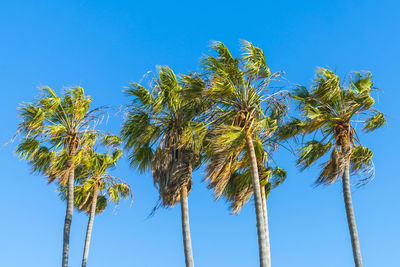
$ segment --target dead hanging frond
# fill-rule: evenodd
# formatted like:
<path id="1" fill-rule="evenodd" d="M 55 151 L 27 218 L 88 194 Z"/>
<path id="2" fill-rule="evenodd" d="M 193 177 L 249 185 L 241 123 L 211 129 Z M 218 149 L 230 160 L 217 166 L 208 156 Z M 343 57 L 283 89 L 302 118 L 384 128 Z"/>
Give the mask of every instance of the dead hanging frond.
<path id="1" fill-rule="evenodd" d="M 322 185 L 320 184 L 328 185 L 332 184 L 339 176 L 342 173 L 349 162 L 351 154 L 351 147 L 343 148 L 339 150 L 338 147 L 334 147 L 330 158 L 327 162 L 322 165 L 323 169 L 320 175 L 314 184 L 318 185 Z"/>
<path id="2" fill-rule="evenodd" d="M 175 203 L 180 202 L 181 198 L 181 188 L 186 187 L 188 194 L 191 190 L 192 186 L 192 173 L 195 163 L 198 159 L 198 157 L 193 149 L 189 147 L 179 147 L 176 143 L 169 147 L 163 146 L 161 144 L 155 151 L 151 166 L 154 184 L 158 190 L 161 202 L 161 206 L 169 208 L 173 207 Z M 160 205 L 156 205 L 157 208 Z"/>

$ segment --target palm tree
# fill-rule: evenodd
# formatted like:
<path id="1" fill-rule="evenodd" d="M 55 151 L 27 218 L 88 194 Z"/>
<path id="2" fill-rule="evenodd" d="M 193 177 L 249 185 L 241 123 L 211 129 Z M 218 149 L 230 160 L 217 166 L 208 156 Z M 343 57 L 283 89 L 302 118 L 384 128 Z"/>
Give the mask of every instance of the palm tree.
<path id="1" fill-rule="evenodd" d="M 323 164 L 321 173 L 316 181 L 317 185 L 329 185 L 338 179 L 341 174 L 342 179 L 344 199 L 354 258 L 355 266 L 360 267 L 362 263 L 361 253 L 352 202 L 350 187 L 350 173 L 364 175 L 360 183 L 365 183 L 373 176 L 372 152 L 366 147 L 362 146 L 356 132 L 356 123 L 362 123 L 364 132 L 370 132 L 384 125 L 386 121 L 384 115 L 373 107 L 375 102 L 371 94 L 373 87 L 372 75 L 368 72 L 352 72 L 348 82 L 341 82 L 338 76 L 331 70 L 324 68 L 319 68 L 310 90 L 304 87 L 298 87 L 291 96 L 298 101 L 299 107 L 302 112 L 302 120 L 297 119 L 293 121 L 283 131 L 287 137 L 299 133 L 308 134 L 313 133 L 315 137 L 311 141 L 304 143 L 300 150 L 301 152 L 298 159 L 298 165 L 304 169 L 308 167 L 330 151 L 330 159 Z"/>
<path id="2" fill-rule="evenodd" d="M 198 99 L 190 100 L 184 96 L 192 87 L 187 86 L 189 82 L 193 84 L 198 80 L 195 75 L 185 75 L 179 82 L 173 71 L 167 67 L 158 67 L 158 76 L 151 79 L 150 90 L 137 83 L 131 83 L 125 93 L 133 98 L 121 131 L 122 138 L 125 142 L 125 147 L 131 151 L 129 158 L 132 166 L 138 168 L 141 172 L 151 168 L 155 187 L 159 190 L 159 203 L 155 209 L 160 205 L 171 209 L 176 203 L 181 202 L 182 229 L 186 266 L 194 267 L 189 223 L 188 196 L 192 187 L 192 171 L 200 165 L 200 151 L 202 140 L 204 124 L 195 120 L 197 113 L 201 111 L 201 103 Z"/>
<path id="3" fill-rule="evenodd" d="M 55 92 L 49 87 L 40 88 L 43 94 L 32 102 L 22 104 L 19 110 L 19 114 L 22 119 L 19 125 L 18 134 L 21 134 L 21 143 L 18 145 L 17 152 L 22 159 L 26 159 L 32 166 L 32 171 L 47 176 L 50 183 L 57 179 L 59 184 L 67 187 L 67 205 L 64 226 L 63 242 L 62 267 L 68 266 L 69 243 L 70 229 L 72 220 L 74 197 L 74 172 L 75 168 L 79 163 L 84 153 L 92 147 L 99 133 L 94 128 L 103 114 L 103 108 L 90 109 L 91 98 L 85 95 L 83 88 L 79 87 L 75 87 L 67 88 L 62 97 L 57 96 Z"/>
<path id="4" fill-rule="evenodd" d="M 116 166 L 117 161 L 122 155 L 122 150 L 116 149 L 111 153 L 96 153 L 93 151 L 87 154 L 82 162 L 77 168 L 75 174 L 78 185 L 74 187 L 75 206 L 78 210 L 86 213 L 89 217 L 86 234 L 84 250 L 82 262 L 82 267 L 86 267 L 88 258 L 92 229 L 95 215 L 103 212 L 107 206 L 107 202 L 113 202 L 118 204 L 121 198 L 127 198 L 131 193 L 130 186 L 118 178 L 112 176 L 107 173 L 108 169 Z M 65 197 L 65 190 L 62 190 L 62 197 Z"/>
<path id="5" fill-rule="evenodd" d="M 254 197 L 257 223 L 260 263 L 261 267 L 270 266 L 269 243 L 266 239 L 267 214 L 263 210 L 263 200 L 260 186 L 260 182 L 256 151 L 258 139 L 268 139 L 276 129 L 276 119 L 266 116 L 265 111 L 269 109 L 277 112 L 281 110 L 283 92 L 281 91 L 269 94 L 271 81 L 276 79 L 282 74 L 278 72 L 272 75 L 266 63 L 264 53 L 260 48 L 253 46 L 249 41 L 243 41 L 241 46 L 243 53 L 240 58 L 233 58 L 224 44 L 220 42 L 213 42 L 212 47 L 217 56 L 206 56 L 201 63 L 207 83 L 204 94 L 214 103 L 210 119 L 212 121 L 206 141 L 206 148 L 208 156 L 207 176 L 206 178 L 209 182 L 209 187 L 213 189 L 217 199 L 221 196 L 240 165 L 245 168 L 251 178 Z"/>

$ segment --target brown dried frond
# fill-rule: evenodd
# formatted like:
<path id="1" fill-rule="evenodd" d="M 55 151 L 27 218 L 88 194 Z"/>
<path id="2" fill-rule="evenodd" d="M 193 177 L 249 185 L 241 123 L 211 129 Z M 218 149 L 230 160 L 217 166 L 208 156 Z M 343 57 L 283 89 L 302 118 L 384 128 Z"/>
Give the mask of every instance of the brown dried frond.
<path id="1" fill-rule="evenodd" d="M 218 200 L 223 193 L 230 179 L 232 174 L 236 168 L 237 160 L 241 151 L 239 151 L 229 156 L 228 153 L 222 152 L 220 153 L 216 152 L 213 156 L 206 168 L 207 175 L 204 181 L 209 181 L 208 188 L 213 189 L 214 194 L 215 196 L 215 200 Z"/>
<path id="2" fill-rule="evenodd" d="M 351 152 L 351 145 L 346 147 L 342 147 L 339 151 L 338 147 L 335 147 L 332 152 L 331 157 L 327 162 L 323 164 L 323 169 L 320 175 L 316 181 L 316 185 L 324 184 L 329 185 L 333 183 L 339 176 L 344 170 L 345 166 L 349 163 Z"/>
<path id="3" fill-rule="evenodd" d="M 192 173 L 193 165 L 197 158 L 193 150 L 184 147 L 177 149 L 173 147 L 171 148 L 163 148 L 161 147 L 157 148 L 152 161 L 152 171 L 154 183 L 159 192 L 160 198 L 162 201 L 162 206 L 167 207 L 173 207 L 175 203 L 180 202 L 181 192 L 182 187 L 186 186 L 188 194 L 192 187 Z"/>

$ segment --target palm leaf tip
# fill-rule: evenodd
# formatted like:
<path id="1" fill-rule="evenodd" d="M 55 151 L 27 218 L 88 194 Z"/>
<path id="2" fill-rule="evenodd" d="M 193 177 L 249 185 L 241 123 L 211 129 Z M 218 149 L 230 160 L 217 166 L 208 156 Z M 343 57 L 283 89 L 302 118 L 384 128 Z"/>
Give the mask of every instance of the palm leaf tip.
<path id="1" fill-rule="evenodd" d="M 328 101 L 331 99 L 335 98 L 340 94 L 341 90 L 339 76 L 337 75 L 332 71 L 326 68 L 319 68 L 318 67 L 316 76 L 314 80 L 314 84 L 312 94 L 316 96 L 318 98 L 322 100 Z"/>
<path id="2" fill-rule="evenodd" d="M 369 118 L 365 121 L 365 124 L 363 130 L 367 131 L 365 132 L 370 132 L 375 130 L 381 127 L 385 124 L 386 124 L 386 119 L 383 113 L 379 112 L 378 111 L 375 115 Z"/>
<path id="3" fill-rule="evenodd" d="M 269 67 L 267 66 L 263 50 L 257 47 L 253 46 L 253 44 L 248 41 L 244 40 L 241 41 L 242 45 L 241 45 L 243 52 L 243 58 L 245 66 L 245 72 L 252 76 L 260 78 L 264 78 L 269 77 L 271 73 Z"/>

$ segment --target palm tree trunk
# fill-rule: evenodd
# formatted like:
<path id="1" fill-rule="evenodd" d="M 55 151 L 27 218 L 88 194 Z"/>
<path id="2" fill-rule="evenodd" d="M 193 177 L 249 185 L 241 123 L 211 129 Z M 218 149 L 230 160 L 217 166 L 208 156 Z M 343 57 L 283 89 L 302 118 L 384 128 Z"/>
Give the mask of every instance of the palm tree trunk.
<path id="1" fill-rule="evenodd" d="M 266 198 L 265 187 L 264 185 L 261 189 L 261 193 L 262 201 L 263 205 L 261 206 L 263 207 L 264 223 L 266 239 L 266 245 L 267 253 L 266 251 L 267 262 L 268 266 L 271 266 L 271 259 L 270 246 L 269 233 L 268 220 L 267 205 Z"/>
<path id="2" fill-rule="evenodd" d="M 362 260 L 357 229 L 355 219 L 351 195 L 350 184 L 350 180 L 349 163 L 347 163 L 342 176 L 343 192 L 346 211 L 349 230 L 351 238 L 351 242 L 353 251 L 353 256 L 356 267 L 362 267 Z"/>
<path id="3" fill-rule="evenodd" d="M 256 213 L 257 226 L 259 249 L 260 267 L 271 267 L 268 264 L 265 226 L 262 201 L 261 194 L 257 162 L 253 142 L 251 135 L 247 135 L 246 139 L 247 149 L 250 161 L 250 169 L 252 176 L 252 181 L 254 192 L 255 207 Z"/>
<path id="4" fill-rule="evenodd" d="M 68 267 L 69 245 L 70 230 L 72 221 L 73 210 L 74 206 L 74 168 L 71 168 L 71 170 L 69 174 L 67 186 L 67 205 L 65 219 L 64 223 L 63 242 L 62 267 Z"/>
<path id="5" fill-rule="evenodd" d="M 189 221 L 188 201 L 187 194 L 187 187 L 183 186 L 181 190 L 181 208 L 182 230 L 184 247 L 185 259 L 186 267 L 194 267 L 194 263 L 192 251 L 191 239 Z"/>
<path id="6" fill-rule="evenodd" d="M 97 202 L 98 194 L 98 186 L 97 181 L 95 185 L 94 184 L 93 200 L 92 200 L 90 212 L 89 219 L 87 227 L 85 242 L 83 257 L 82 262 L 82 267 L 86 267 L 89 251 L 91 236 L 94 220 L 96 213 Z"/>

